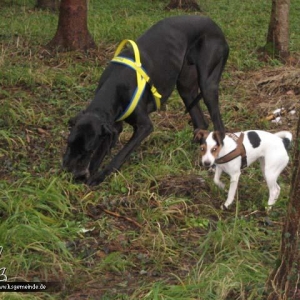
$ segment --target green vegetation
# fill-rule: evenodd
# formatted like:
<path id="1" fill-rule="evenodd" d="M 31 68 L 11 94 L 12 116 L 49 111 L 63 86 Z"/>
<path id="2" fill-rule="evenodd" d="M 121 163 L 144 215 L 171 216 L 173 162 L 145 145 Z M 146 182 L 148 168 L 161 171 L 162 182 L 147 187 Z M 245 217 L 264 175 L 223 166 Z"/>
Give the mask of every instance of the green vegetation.
<path id="1" fill-rule="evenodd" d="M 178 95 L 174 92 L 165 111 L 152 114 L 155 131 L 130 158 L 119 173 L 114 174 L 98 187 L 93 189 L 72 182 L 71 176 L 61 171 L 61 159 L 68 133 L 67 121 L 84 107 L 93 96 L 100 74 L 112 55 L 118 42 L 125 38 L 134 39 L 155 22 L 169 15 L 183 14 L 182 11 L 163 11 L 167 1 L 114 1 L 89 1 L 89 29 L 99 47 L 86 53 L 51 53 L 42 47 L 55 35 L 58 14 L 34 10 L 35 0 L 3 0 L 0 5 L 0 214 L 0 244 L 3 248 L 0 258 L 0 268 L 5 267 L 8 280 L 45 281 L 56 281 L 60 291 L 51 293 L 0 293 L 2 299 L 79 299 L 80 295 L 86 299 L 199 299 L 204 300 L 263 299 L 264 284 L 276 261 L 289 191 L 291 164 L 280 178 L 281 196 L 269 218 L 273 224 L 267 222 L 264 210 L 267 200 L 267 188 L 257 167 L 247 169 L 241 179 L 237 200 L 229 212 L 218 209 L 227 195 L 214 186 L 211 173 L 197 165 L 197 145 L 192 144 L 192 130 Z M 222 114 L 227 128 L 244 130 L 254 128 L 276 130 L 280 127 L 263 120 L 265 112 L 275 109 L 287 90 L 276 91 L 271 97 L 255 83 L 261 79 L 281 72 L 280 61 L 259 59 L 256 49 L 264 45 L 270 16 L 271 1 L 250 0 L 245 2 L 222 0 L 217 2 L 204 0 L 200 4 L 206 15 L 210 16 L 223 28 L 231 48 L 230 56 L 221 85 L 220 98 Z M 300 48 L 300 38 L 296 33 L 299 17 L 300 3 L 292 0 L 290 20 L 290 43 L 293 54 Z M 123 143 L 130 136 L 130 128 L 126 127 L 120 138 Z"/>

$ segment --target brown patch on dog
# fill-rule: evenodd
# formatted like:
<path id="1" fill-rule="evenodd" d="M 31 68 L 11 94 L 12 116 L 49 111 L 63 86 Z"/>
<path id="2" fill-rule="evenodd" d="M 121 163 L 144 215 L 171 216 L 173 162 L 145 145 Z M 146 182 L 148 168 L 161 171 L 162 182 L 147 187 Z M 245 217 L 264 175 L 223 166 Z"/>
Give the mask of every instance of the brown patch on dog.
<path id="1" fill-rule="evenodd" d="M 201 144 L 200 148 L 200 152 L 201 156 L 205 155 L 205 154 L 207 151 L 207 144 L 205 143 L 203 144 Z"/>
<path id="2" fill-rule="evenodd" d="M 220 151 L 222 147 L 221 145 L 218 145 L 214 146 L 211 150 L 212 155 L 217 159 Z"/>
<path id="3" fill-rule="evenodd" d="M 218 131 L 214 131 L 212 135 L 212 137 L 216 142 L 216 146 L 212 147 L 211 150 L 210 149 L 212 155 L 216 158 L 218 158 L 218 156 L 223 144 L 223 139 L 221 137 L 221 133 Z"/>
<path id="4" fill-rule="evenodd" d="M 196 142 L 200 142 L 200 144 L 206 143 L 205 142 L 205 141 L 209 133 L 208 131 L 201 129 L 195 129 L 194 132 L 194 141 Z"/>
<path id="5" fill-rule="evenodd" d="M 223 140 L 221 136 L 221 133 L 218 131 L 214 131 L 212 136 L 213 138 L 217 143 L 217 145 L 222 146 L 223 144 Z"/>

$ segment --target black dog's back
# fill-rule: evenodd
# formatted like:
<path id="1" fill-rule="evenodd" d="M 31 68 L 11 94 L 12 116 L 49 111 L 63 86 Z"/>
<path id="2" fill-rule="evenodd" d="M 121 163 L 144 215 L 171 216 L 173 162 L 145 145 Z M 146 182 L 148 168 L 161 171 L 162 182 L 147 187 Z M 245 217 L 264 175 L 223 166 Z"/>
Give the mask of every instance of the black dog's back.
<path id="1" fill-rule="evenodd" d="M 220 115 L 218 103 L 218 90 L 219 84 L 229 53 L 229 48 L 224 35 L 222 31 L 218 25 L 208 17 L 198 16 L 176 16 L 162 20 L 153 26 L 147 31 L 137 40 L 142 56 L 144 64 L 155 86 L 162 95 L 162 102 L 167 100 L 176 86 L 179 93 L 185 104 L 187 110 L 191 116 L 194 128 L 201 128 L 206 129 L 208 125 L 205 120 L 202 110 L 198 104 L 199 99 L 203 98 L 208 109 L 214 125 L 214 129 L 220 131 L 224 134 L 224 126 Z"/>
<path id="2" fill-rule="evenodd" d="M 189 64 L 194 64 L 198 63 L 199 47 L 205 47 L 205 41 L 212 40 L 218 45 L 219 51 L 226 61 L 229 49 L 223 33 L 217 24 L 207 17 L 201 16 L 174 16 L 162 20 L 155 24 L 136 40 L 141 53 L 143 64 L 154 84 L 157 88 L 164 98 L 168 98 L 173 90 L 176 84 L 186 58 Z M 206 58 L 202 57 L 201 63 L 206 64 Z"/>

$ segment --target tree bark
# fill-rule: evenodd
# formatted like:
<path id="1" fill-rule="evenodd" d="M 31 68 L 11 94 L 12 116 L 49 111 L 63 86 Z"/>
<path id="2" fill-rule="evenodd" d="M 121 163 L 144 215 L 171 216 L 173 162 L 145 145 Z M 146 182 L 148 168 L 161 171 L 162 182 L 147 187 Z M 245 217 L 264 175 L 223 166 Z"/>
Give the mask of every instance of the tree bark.
<path id="1" fill-rule="evenodd" d="M 270 300 L 279 300 L 292 299 L 296 300 L 300 299 L 300 288 L 299 284 L 300 280 L 300 264 L 299 241 L 300 219 L 300 164 L 299 166 L 300 158 L 300 116 L 299 118 L 297 128 L 297 135 L 294 144 L 295 148 L 293 158 L 293 172 L 289 204 L 288 206 L 286 219 L 282 233 L 280 255 L 277 266 L 273 271 L 270 276 L 267 283 L 267 290 L 271 291 L 267 299 Z"/>
<path id="2" fill-rule="evenodd" d="M 196 0 L 170 0 L 170 3 L 164 8 L 167 10 L 175 9 L 179 9 L 193 11 L 202 11 L 200 7 L 197 3 Z"/>
<path id="3" fill-rule="evenodd" d="M 268 31 L 267 40 L 265 48 L 268 53 L 275 57 L 285 60 L 289 55 L 289 18 L 290 0 L 272 0 L 272 7 L 271 14 Z"/>
<path id="4" fill-rule="evenodd" d="M 88 30 L 87 23 L 87 0 L 61 0 L 58 25 L 57 31 L 53 39 L 48 43 L 47 48 L 55 48 L 58 50 L 68 51 L 73 50 L 83 50 L 85 51 L 90 48 L 94 48 L 96 46 L 93 39 L 90 34 Z"/>

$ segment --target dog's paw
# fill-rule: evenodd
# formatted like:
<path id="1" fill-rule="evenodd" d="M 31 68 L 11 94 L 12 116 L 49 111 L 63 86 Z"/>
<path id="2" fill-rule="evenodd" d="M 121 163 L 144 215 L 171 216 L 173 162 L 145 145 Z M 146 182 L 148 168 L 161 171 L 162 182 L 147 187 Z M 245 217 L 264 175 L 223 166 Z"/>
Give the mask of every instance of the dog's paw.
<path id="1" fill-rule="evenodd" d="M 221 210 L 226 211 L 228 211 L 228 207 L 225 206 L 225 204 L 223 204 L 220 206 Z"/>
<path id="2" fill-rule="evenodd" d="M 268 214 L 272 211 L 273 205 L 267 205 L 269 206 L 265 207 L 265 210 L 267 213 Z"/>
<path id="3" fill-rule="evenodd" d="M 225 184 L 223 182 L 215 180 L 216 181 L 214 181 L 217 186 L 221 189 L 224 190 L 225 188 Z"/>
<path id="4" fill-rule="evenodd" d="M 224 190 L 225 188 L 225 184 L 223 182 L 219 182 L 217 185 L 220 189 Z"/>
<path id="5" fill-rule="evenodd" d="M 215 164 L 211 166 L 208 170 L 209 173 L 215 173 L 216 169 L 216 165 Z"/>
<path id="6" fill-rule="evenodd" d="M 87 185 L 92 186 L 96 186 L 103 182 L 105 177 L 106 176 L 104 176 L 100 173 L 101 174 L 96 174 L 90 177 L 87 181 Z"/>

